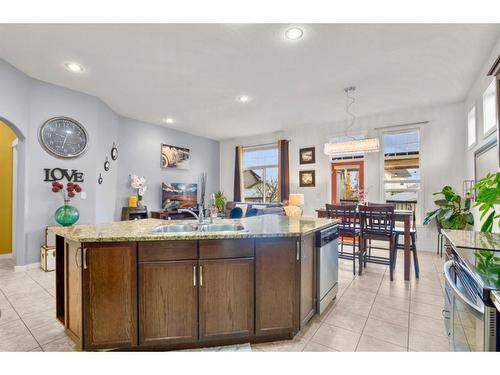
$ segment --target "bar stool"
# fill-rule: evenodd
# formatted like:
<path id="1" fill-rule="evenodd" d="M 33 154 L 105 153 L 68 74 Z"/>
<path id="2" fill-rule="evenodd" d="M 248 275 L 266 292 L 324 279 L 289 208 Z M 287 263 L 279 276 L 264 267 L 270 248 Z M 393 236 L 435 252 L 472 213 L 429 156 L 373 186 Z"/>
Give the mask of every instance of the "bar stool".
<path id="1" fill-rule="evenodd" d="M 356 204 L 344 204 L 326 204 L 326 210 L 329 218 L 340 220 L 339 227 L 339 235 L 341 238 L 341 250 L 339 253 L 339 258 L 348 259 L 353 259 L 353 274 L 356 275 L 356 239 L 358 239 L 358 249 L 359 247 L 359 238 L 360 234 L 359 221 Z M 344 244 L 344 238 L 352 238 L 352 254 L 344 254 L 343 248 Z"/>

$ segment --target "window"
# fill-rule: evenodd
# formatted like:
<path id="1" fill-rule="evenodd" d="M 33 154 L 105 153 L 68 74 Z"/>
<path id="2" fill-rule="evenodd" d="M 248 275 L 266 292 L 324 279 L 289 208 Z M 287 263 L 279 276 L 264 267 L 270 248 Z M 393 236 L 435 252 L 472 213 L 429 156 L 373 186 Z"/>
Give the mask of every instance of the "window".
<path id="1" fill-rule="evenodd" d="M 243 153 L 243 181 L 244 185 L 243 200 L 246 202 L 260 202 L 267 203 L 279 201 L 278 164 L 278 146 L 266 146 L 268 147 L 250 148 L 244 148 Z"/>
<path id="2" fill-rule="evenodd" d="M 487 134 L 494 131 L 497 125 L 497 114 L 496 91 L 496 82 L 494 79 L 483 94 L 483 134 Z"/>
<path id="3" fill-rule="evenodd" d="M 419 143 L 419 130 L 411 130 L 402 132 L 384 134 L 384 188 L 385 200 L 391 203 L 395 203 L 397 209 L 409 209 L 416 213 L 418 192 L 420 188 Z"/>
<path id="4" fill-rule="evenodd" d="M 476 142 L 476 112 L 475 107 L 474 105 L 468 114 L 468 120 L 467 118 L 468 128 L 468 146 L 469 148 L 473 146 Z"/>

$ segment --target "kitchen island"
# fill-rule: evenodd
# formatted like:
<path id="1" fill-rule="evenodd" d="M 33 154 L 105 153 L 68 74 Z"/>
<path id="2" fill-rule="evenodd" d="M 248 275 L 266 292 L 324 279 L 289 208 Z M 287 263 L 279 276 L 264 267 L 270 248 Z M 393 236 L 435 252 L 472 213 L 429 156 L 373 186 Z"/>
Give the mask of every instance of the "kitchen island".
<path id="1" fill-rule="evenodd" d="M 56 236 L 56 283 L 57 317 L 64 325 L 67 333 L 82 350 L 114 349 L 129 350 L 167 350 L 251 342 L 271 341 L 292 338 L 316 312 L 316 297 L 315 233 L 336 224 L 335 220 L 310 218 L 295 218 L 268 215 L 236 220 L 220 220 L 214 225 L 202 225 L 192 221 L 169 221 L 150 219 L 104 224 L 49 228 Z"/>

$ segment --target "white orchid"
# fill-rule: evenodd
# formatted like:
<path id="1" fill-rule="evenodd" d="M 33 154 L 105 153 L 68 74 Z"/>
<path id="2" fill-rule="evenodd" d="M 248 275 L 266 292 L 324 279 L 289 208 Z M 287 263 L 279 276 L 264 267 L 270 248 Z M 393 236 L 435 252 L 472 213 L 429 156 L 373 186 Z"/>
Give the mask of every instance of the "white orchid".
<path id="1" fill-rule="evenodd" d="M 146 180 L 144 177 L 140 177 L 134 174 L 130 174 L 131 184 L 131 188 L 136 189 L 139 197 L 142 197 L 145 193 L 147 191 Z"/>

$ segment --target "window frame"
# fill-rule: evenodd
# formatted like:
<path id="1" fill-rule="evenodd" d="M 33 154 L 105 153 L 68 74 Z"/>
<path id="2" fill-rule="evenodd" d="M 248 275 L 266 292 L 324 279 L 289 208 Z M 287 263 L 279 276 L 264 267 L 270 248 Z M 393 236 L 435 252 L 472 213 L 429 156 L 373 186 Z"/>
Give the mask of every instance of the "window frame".
<path id="1" fill-rule="evenodd" d="M 244 181 L 244 172 L 250 170 L 262 170 L 263 189 L 263 193 L 262 202 L 251 202 L 254 203 L 261 203 L 266 204 L 271 203 L 275 203 L 279 202 L 279 198 L 281 194 L 279 183 L 279 155 L 278 153 L 276 164 L 270 164 L 254 165 L 250 167 L 244 167 L 245 161 L 245 152 L 271 150 L 275 149 L 279 152 L 279 148 L 277 144 L 270 144 L 268 145 L 243 147 L 242 154 L 242 180 L 243 184 L 242 199 L 243 202 L 247 202 L 245 194 Z M 267 201 L 266 188 L 266 170 L 271 168 L 277 168 L 278 172 L 278 202 Z"/>
<path id="2" fill-rule="evenodd" d="M 497 131 L 498 121 L 498 114 L 497 91 L 497 80 L 493 79 L 488 85 L 484 91 L 482 97 L 482 113 L 483 117 L 482 119 L 483 137 L 485 138 Z M 487 94 L 490 95 L 490 90 L 492 91 L 494 106 L 494 110 L 493 117 L 494 121 L 490 129 L 486 129 L 486 114 L 485 97 L 487 97 Z"/>
<path id="3" fill-rule="evenodd" d="M 420 186 L 417 193 L 416 222 L 418 226 L 422 226 L 422 221 L 425 210 L 424 193 L 425 195 L 425 177 L 424 175 L 425 165 L 422 140 L 424 136 L 424 127 L 421 125 L 411 127 L 403 126 L 391 128 L 390 130 L 381 128 L 378 133 L 381 141 L 380 163 L 379 184 L 379 200 L 385 202 L 386 198 L 385 183 L 385 148 L 384 135 L 389 134 L 393 134 L 404 133 L 414 131 L 418 131 L 419 135 L 419 149 L 418 153 L 419 159 L 419 169 L 420 175 L 419 184 Z"/>
<path id="4" fill-rule="evenodd" d="M 476 105 L 474 104 L 467 113 L 467 149 L 469 150 L 475 147 L 477 143 L 477 114 Z M 474 130 L 473 132 L 474 136 L 474 140 L 471 144 L 470 140 L 469 135 L 470 137 L 471 118 L 473 118 L 473 123 Z M 473 112 L 473 116 L 471 116 L 472 111 Z"/>

